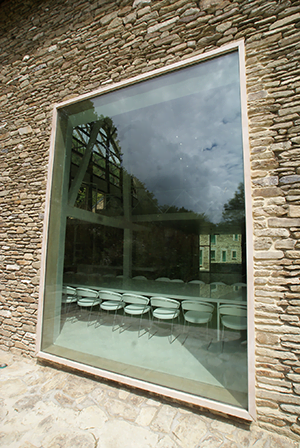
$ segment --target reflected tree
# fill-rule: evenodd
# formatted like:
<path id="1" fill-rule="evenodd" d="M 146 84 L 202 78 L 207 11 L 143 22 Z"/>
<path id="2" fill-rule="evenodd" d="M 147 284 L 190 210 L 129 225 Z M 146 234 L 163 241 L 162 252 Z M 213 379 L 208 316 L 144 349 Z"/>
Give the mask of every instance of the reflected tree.
<path id="1" fill-rule="evenodd" d="M 241 182 L 238 186 L 233 198 L 229 200 L 225 205 L 224 203 L 224 209 L 222 214 L 222 218 L 224 222 L 235 225 L 240 224 L 245 222 L 245 203 L 244 188 L 244 184 Z"/>

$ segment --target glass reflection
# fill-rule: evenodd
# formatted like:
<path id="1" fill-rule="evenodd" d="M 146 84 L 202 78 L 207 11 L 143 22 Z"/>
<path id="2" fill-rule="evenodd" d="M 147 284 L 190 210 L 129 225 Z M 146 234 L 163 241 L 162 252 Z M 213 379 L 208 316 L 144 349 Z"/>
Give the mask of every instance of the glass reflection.
<path id="1" fill-rule="evenodd" d="M 46 281 L 43 350 L 115 372 L 241 407 L 247 407 L 247 355 L 245 318 L 246 308 L 246 282 L 245 209 L 238 62 L 238 55 L 233 53 L 192 67 L 64 108 L 59 118 L 67 120 L 62 129 L 62 142 L 57 140 L 56 151 L 63 154 L 64 164 L 58 162 L 54 169 L 58 179 L 61 174 L 62 191 L 53 189 L 52 196 L 53 211 L 51 217 Z M 66 288 L 77 288 L 78 294 L 88 294 L 76 301 Z"/>

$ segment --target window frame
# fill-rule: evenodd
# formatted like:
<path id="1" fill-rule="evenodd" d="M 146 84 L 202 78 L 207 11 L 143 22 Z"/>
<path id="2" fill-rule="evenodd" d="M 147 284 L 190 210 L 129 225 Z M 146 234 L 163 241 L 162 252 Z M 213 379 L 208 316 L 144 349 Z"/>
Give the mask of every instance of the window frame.
<path id="1" fill-rule="evenodd" d="M 244 39 L 218 48 L 143 74 L 115 83 L 109 80 L 97 90 L 75 97 L 54 105 L 53 109 L 52 128 L 51 134 L 45 207 L 40 279 L 36 347 L 36 356 L 40 359 L 45 360 L 80 371 L 118 382 L 177 400 L 206 408 L 250 421 L 256 419 L 255 400 L 255 347 L 253 283 L 253 244 L 252 221 L 252 211 L 249 140 L 247 106 L 245 51 Z M 44 297 L 47 251 L 47 243 L 49 235 L 50 203 L 53 180 L 54 150 L 57 131 L 57 119 L 59 109 L 83 100 L 92 98 L 137 83 L 180 69 L 232 52 L 238 50 L 240 77 L 241 113 L 244 166 L 245 202 L 246 226 L 247 258 L 247 269 L 248 343 L 248 410 L 226 404 L 144 381 L 118 374 L 49 354 L 42 351 L 41 347 L 44 306 Z"/>

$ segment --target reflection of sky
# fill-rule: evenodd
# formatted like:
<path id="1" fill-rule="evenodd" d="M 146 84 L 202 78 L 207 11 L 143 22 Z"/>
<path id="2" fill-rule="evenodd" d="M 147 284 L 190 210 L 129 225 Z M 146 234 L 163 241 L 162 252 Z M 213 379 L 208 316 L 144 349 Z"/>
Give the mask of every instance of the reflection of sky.
<path id="1" fill-rule="evenodd" d="M 238 83 L 221 88 L 213 89 L 150 106 L 112 117 L 118 131 L 118 136 L 123 154 L 124 168 L 144 183 L 146 188 L 153 193 L 160 206 L 166 205 L 180 207 L 199 213 L 205 213 L 210 220 L 216 223 L 220 221 L 224 204 L 233 197 L 239 183 L 243 181 L 242 146 L 239 89 Z"/>
<path id="2" fill-rule="evenodd" d="M 138 179 L 154 196 L 160 206 L 173 206 L 204 214 L 214 223 L 221 221 L 224 204 L 233 197 L 239 184 L 243 179 L 241 120 L 239 84 L 238 53 L 234 52 L 213 59 L 99 96 L 90 101 L 87 109 L 83 107 L 71 113 L 73 125 L 91 122 L 101 115 L 111 117 L 118 131 L 118 137 L 123 155 L 124 168 Z"/>

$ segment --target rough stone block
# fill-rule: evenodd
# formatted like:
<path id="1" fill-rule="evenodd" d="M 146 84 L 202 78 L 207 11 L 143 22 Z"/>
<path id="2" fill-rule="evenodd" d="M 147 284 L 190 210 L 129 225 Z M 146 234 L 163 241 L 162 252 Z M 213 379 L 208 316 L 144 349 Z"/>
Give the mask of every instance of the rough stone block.
<path id="1" fill-rule="evenodd" d="M 278 250 L 276 251 L 272 250 L 274 251 L 259 251 L 261 252 L 256 251 L 254 254 L 255 259 L 260 259 L 258 260 L 265 259 L 265 260 L 272 259 L 278 259 L 283 258 L 284 254 L 283 251 Z"/>
<path id="2" fill-rule="evenodd" d="M 300 217 L 300 206 L 290 205 L 288 211 L 288 216 L 292 218 L 296 218 Z"/>
<path id="3" fill-rule="evenodd" d="M 268 220 L 268 224 L 270 227 L 285 228 L 296 227 L 300 227 L 300 219 L 294 218 L 269 218 Z"/>

